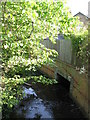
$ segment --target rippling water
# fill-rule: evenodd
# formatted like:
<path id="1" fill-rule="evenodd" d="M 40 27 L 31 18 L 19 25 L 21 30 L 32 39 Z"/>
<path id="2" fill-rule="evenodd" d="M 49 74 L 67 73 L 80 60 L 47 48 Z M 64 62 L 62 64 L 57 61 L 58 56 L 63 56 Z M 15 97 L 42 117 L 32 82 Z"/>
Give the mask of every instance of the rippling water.
<path id="1" fill-rule="evenodd" d="M 45 84 L 44 86 L 40 84 L 33 85 L 33 86 L 34 87 L 30 88 L 26 86 L 23 87 L 25 93 L 24 100 L 20 102 L 20 103 L 11 113 L 9 117 L 10 118 L 37 118 L 39 120 L 43 118 L 52 118 L 52 120 L 55 120 L 57 118 L 81 118 L 83 120 L 84 118 L 83 114 L 81 113 L 80 109 L 73 101 L 69 96 L 69 92 L 63 87 L 58 83 L 59 84 L 47 86 Z"/>

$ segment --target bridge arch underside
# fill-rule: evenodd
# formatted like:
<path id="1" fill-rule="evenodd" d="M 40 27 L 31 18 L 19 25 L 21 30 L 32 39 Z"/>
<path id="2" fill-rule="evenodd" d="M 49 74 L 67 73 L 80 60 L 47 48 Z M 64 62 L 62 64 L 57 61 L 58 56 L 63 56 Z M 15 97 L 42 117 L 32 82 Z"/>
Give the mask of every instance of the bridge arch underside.
<path id="1" fill-rule="evenodd" d="M 59 84 L 65 88 L 65 90 L 66 88 L 69 93 L 70 91 L 70 81 L 69 81 L 58 73 L 57 72 L 56 78 Z"/>

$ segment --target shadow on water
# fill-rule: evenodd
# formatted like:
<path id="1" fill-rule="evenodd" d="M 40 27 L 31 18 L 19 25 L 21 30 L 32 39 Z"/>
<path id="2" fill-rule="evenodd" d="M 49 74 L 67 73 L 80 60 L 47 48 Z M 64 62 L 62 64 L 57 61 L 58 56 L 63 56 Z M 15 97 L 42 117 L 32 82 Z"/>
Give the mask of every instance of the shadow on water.
<path id="1" fill-rule="evenodd" d="M 68 87 L 62 86 L 62 82 L 61 80 L 58 84 L 52 85 L 48 85 L 48 86 L 40 84 L 34 84 L 32 88 L 27 87 L 29 86 L 24 86 L 23 88 L 25 93 L 24 100 L 20 102 L 20 103 L 16 108 L 15 106 L 14 110 L 10 113 L 9 118 L 15 119 L 20 118 L 18 119 L 25 118 L 37 118 L 35 119 L 39 120 L 43 118 L 48 118 L 46 119 L 52 118 L 50 119 L 55 120 L 57 118 L 61 119 L 62 118 L 78 118 L 82 120 L 84 119 L 84 117 L 80 110 L 80 109 L 73 101 L 69 96 L 69 89 L 66 88 L 70 87 L 69 84 L 69 82 L 66 86 Z M 61 79 L 60 76 L 58 76 L 59 78 L 57 79 Z"/>

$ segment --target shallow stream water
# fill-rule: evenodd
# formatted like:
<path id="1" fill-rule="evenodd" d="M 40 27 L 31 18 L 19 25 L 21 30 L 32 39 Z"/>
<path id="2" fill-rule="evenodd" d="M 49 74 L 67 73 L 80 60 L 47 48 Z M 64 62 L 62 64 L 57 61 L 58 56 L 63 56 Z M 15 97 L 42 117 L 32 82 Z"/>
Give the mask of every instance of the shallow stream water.
<path id="1" fill-rule="evenodd" d="M 29 86 L 24 86 L 24 88 L 23 88 L 25 93 L 24 100 L 21 101 L 19 105 L 15 108 L 14 109 L 12 113 L 11 111 L 9 118 L 15 119 L 17 118 L 21 119 L 22 118 L 35 118 L 39 120 L 43 118 L 48 118 L 46 119 L 52 118 L 50 119 L 54 120 L 58 118 L 60 119 L 65 118 L 78 118 L 82 120 L 85 118 L 80 110 L 80 109 L 73 101 L 70 97 L 69 95 L 69 91 L 65 88 L 59 83 L 58 84 L 46 86 L 46 85 L 37 84 L 32 86 L 32 88 L 28 87 Z"/>

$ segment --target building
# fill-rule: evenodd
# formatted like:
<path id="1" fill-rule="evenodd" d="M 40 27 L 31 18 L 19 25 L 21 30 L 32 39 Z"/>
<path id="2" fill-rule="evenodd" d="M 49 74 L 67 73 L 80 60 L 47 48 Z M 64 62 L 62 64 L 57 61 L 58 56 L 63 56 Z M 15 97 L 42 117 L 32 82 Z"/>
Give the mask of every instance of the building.
<path id="1" fill-rule="evenodd" d="M 80 12 L 78 12 L 78 13 L 74 15 L 74 17 L 78 16 L 80 21 L 83 23 L 86 28 L 88 28 L 88 16 L 87 16 Z"/>

